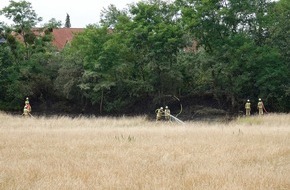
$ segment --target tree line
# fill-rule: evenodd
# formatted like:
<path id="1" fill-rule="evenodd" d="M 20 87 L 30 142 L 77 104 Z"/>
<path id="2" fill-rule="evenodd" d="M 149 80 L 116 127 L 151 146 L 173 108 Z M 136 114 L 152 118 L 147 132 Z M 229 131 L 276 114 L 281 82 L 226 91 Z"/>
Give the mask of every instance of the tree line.
<path id="1" fill-rule="evenodd" d="M 177 0 L 170 2 L 158 0 L 148 0 L 129 5 L 126 9 L 120 10 L 113 5 L 103 9 L 99 23 L 88 26 L 60 51 L 51 44 L 53 37 L 50 30 L 61 26 L 60 22 L 53 19 L 42 27 L 45 35 L 36 35 L 32 30 L 41 20 L 32 8 L 31 3 L 24 1 L 16 2 L 11 0 L 9 5 L 1 10 L 1 14 L 12 20 L 14 24 L 10 26 L 0 21 L 0 81 L 0 109 L 10 111 L 21 110 L 24 99 L 28 96 L 38 111 L 44 112 L 49 111 L 60 113 L 72 112 L 79 113 L 110 114 L 142 114 L 151 112 L 161 105 L 169 104 L 177 110 L 178 104 L 172 96 L 183 102 L 184 110 L 189 110 L 200 101 L 206 101 L 211 106 L 234 114 L 243 111 L 245 100 L 249 99 L 255 102 L 261 97 L 269 111 L 278 112 L 290 112 L 290 68 L 289 49 L 290 5 L 287 0 L 274 1 L 264 0 Z M 15 35 L 23 37 L 23 42 L 16 39 Z"/>

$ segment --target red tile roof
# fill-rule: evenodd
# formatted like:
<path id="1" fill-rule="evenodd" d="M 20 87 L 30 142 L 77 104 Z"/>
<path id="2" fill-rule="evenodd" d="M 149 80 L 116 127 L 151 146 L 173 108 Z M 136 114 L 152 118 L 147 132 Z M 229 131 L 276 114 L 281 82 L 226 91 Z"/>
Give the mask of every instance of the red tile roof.
<path id="1" fill-rule="evenodd" d="M 73 38 L 74 34 L 76 34 L 80 32 L 82 32 L 85 30 L 82 28 L 59 28 L 57 29 L 53 29 L 52 33 L 53 37 L 53 45 L 54 45 L 59 49 L 63 49 L 67 43 L 71 41 Z"/>
<path id="2" fill-rule="evenodd" d="M 44 36 L 44 33 L 42 28 L 33 28 L 31 29 L 32 33 L 34 33 L 35 36 Z M 19 34 L 13 31 L 12 32 L 11 34 L 15 37 L 15 38 L 21 42 L 24 42 L 23 36 L 22 36 Z"/>
<path id="3" fill-rule="evenodd" d="M 53 37 L 52 44 L 59 50 L 63 49 L 67 43 L 71 41 L 73 38 L 74 34 L 85 31 L 84 30 L 84 28 L 56 28 L 58 29 L 53 29 L 52 33 Z M 32 28 L 31 31 L 37 36 L 43 36 L 44 34 L 43 28 Z M 24 42 L 24 40 L 22 36 L 15 32 L 12 32 L 12 36 L 13 34 L 20 42 Z"/>

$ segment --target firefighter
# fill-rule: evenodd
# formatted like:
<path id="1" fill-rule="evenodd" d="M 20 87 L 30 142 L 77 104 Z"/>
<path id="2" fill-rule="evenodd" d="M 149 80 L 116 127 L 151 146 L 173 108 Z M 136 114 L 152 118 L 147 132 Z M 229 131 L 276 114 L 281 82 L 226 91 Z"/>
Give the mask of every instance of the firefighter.
<path id="1" fill-rule="evenodd" d="M 166 106 L 164 111 L 165 119 L 165 120 L 170 121 L 170 108 L 169 110 L 168 106 Z"/>
<path id="2" fill-rule="evenodd" d="M 155 110 L 156 116 L 156 121 L 162 120 L 161 119 L 164 112 L 163 107 L 159 107 L 161 108 Z"/>
<path id="3" fill-rule="evenodd" d="M 246 116 L 250 116 L 251 106 L 250 100 L 248 99 L 245 105 L 246 112 Z"/>
<path id="4" fill-rule="evenodd" d="M 29 115 L 29 112 L 28 107 L 29 106 L 25 105 L 23 110 L 23 114 L 22 115 L 26 117 L 30 116 Z"/>
<path id="5" fill-rule="evenodd" d="M 26 116 L 31 116 L 31 107 L 29 102 L 29 98 L 27 97 L 25 101 L 25 105 L 23 111 L 23 115 Z"/>
<path id="6" fill-rule="evenodd" d="M 261 99 L 260 97 L 257 105 L 257 107 L 259 111 L 259 115 L 263 115 L 264 104 L 263 103 Z"/>

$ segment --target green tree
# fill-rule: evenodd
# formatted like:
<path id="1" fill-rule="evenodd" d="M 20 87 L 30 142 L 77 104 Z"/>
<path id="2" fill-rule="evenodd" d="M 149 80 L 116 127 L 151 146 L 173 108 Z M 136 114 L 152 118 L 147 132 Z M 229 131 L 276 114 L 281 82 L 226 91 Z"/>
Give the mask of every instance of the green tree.
<path id="1" fill-rule="evenodd" d="M 273 18 L 271 18 L 271 9 L 273 3 L 265 0 L 259 1 L 248 1 L 234 0 L 222 1 L 218 0 L 212 1 L 182 0 L 177 0 L 176 5 L 180 7 L 183 26 L 193 37 L 212 59 L 209 69 L 211 72 L 211 77 L 212 81 L 210 89 L 214 96 L 220 101 L 224 101 L 228 102 L 231 108 L 232 112 L 238 111 L 239 107 L 246 98 L 257 98 L 257 96 L 272 97 L 276 97 L 271 102 L 271 106 L 276 108 L 277 111 L 282 109 L 278 108 L 274 104 L 280 105 L 279 96 L 284 97 L 285 91 L 285 82 L 287 74 L 285 65 L 281 64 L 281 58 L 277 52 L 277 48 L 268 46 L 267 40 L 271 39 L 270 35 Z M 272 78 L 271 82 L 266 83 L 266 79 Z M 274 81 L 278 81 L 282 85 L 277 85 Z M 197 61 L 192 64 L 198 64 Z M 271 91 L 264 90 L 271 89 Z M 272 74 L 268 73 L 269 70 Z"/>
<path id="2" fill-rule="evenodd" d="M 118 10 L 116 6 L 112 4 L 110 5 L 109 5 L 107 9 L 105 7 L 101 12 L 100 19 L 100 23 L 102 26 L 106 26 L 112 28 L 114 28 L 115 24 L 120 21 L 118 17 L 122 16 L 126 16 L 126 12 L 124 11 Z"/>
<path id="3" fill-rule="evenodd" d="M 65 28 L 70 28 L 71 27 L 71 23 L 69 14 L 67 12 L 65 22 Z"/>
<path id="4" fill-rule="evenodd" d="M 63 102 L 68 102 L 73 104 L 69 104 L 74 106 L 68 106 L 72 108 L 75 106 L 78 107 L 77 111 L 84 110 L 85 110 L 89 100 L 81 90 L 81 88 L 77 85 L 80 85 L 82 77 L 84 70 L 83 55 L 80 54 L 75 52 L 72 48 L 66 48 L 61 52 L 59 54 L 59 59 L 60 67 L 57 73 L 57 76 L 54 82 L 54 88 L 56 91 L 57 96 L 66 101 Z"/>
<path id="5" fill-rule="evenodd" d="M 13 31 L 20 35 L 23 39 L 26 49 L 26 58 L 28 59 L 31 54 L 31 45 L 33 42 L 35 38 L 35 34 L 32 32 L 32 28 L 35 27 L 38 22 L 42 21 L 42 18 L 37 16 L 35 12 L 32 8 L 31 3 L 30 3 L 26 1 L 22 1 L 18 2 L 11 0 L 9 5 L 1 10 L 0 13 L 10 19 L 14 22 L 13 29 Z"/>
<path id="6" fill-rule="evenodd" d="M 153 1 L 147 4 L 143 2 L 131 6 L 127 12 L 118 12 L 115 8 L 111 7 L 103 16 L 104 20 L 103 27 L 93 26 L 89 27 L 85 32 L 79 35 L 73 40 L 71 48 L 82 55 L 84 62 L 84 71 L 81 84 L 79 85 L 83 92 L 93 105 L 99 103 L 99 111 L 114 111 L 127 107 L 133 106 L 135 101 L 139 101 L 144 98 L 148 99 L 157 98 L 165 94 L 175 94 L 181 86 L 181 82 L 182 78 L 177 63 L 177 55 L 183 43 L 182 34 L 183 36 L 182 28 L 177 24 L 176 15 L 176 10 L 172 4 L 159 1 Z M 114 30 L 108 30 L 108 24 L 114 24 Z"/>
<path id="7" fill-rule="evenodd" d="M 141 76 L 146 76 L 145 81 L 149 81 L 151 86 L 155 89 L 154 95 L 150 94 L 157 97 L 167 94 L 177 94 L 182 82 L 182 78 L 177 63 L 177 55 L 184 44 L 183 38 L 184 33 L 182 28 L 179 24 L 177 19 L 178 11 L 173 4 L 167 3 L 163 1 L 152 1 L 147 3 L 143 2 L 139 2 L 131 7 L 130 12 L 132 16 L 132 23 L 129 24 L 127 31 L 130 31 L 130 42 L 131 50 L 136 56 L 135 63 L 138 69 L 144 69 L 139 72 Z"/>
<path id="8" fill-rule="evenodd" d="M 112 75 L 111 70 L 114 64 L 108 60 L 104 57 L 105 51 L 105 43 L 111 38 L 106 27 L 101 28 L 92 26 L 88 28 L 82 33 L 77 36 L 72 43 L 71 50 L 79 52 L 79 56 L 83 58 L 82 59 L 84 71 L 81 78 L 81 81 L 78 85 L 87 99 L 93 104 L 99 103 L 99 112 L 102 114 L 105 95 L 105 91 L 110 89 L 115 83 L 109 79 Z"/>
<path id="9" fill-rule="evenodd" d="M 62 22 L 61 21 L 57 21 L 55 18 L 51 18 L 48 22 L 49 23 L 46 23 L 42 26 L 45 28 L 51 31 L 52 31 L 52 29 L 56 28 L 60 28 L 62 26 Z"/>
<path id="10" fill-rule="evenodd" d="M 270 15 L 269 13 L 270 20 L 269 29 L 270 36 L 267 42 L 269 45 L 278 48 L 281 54 L 285 60 L 285 64 L 290 63 L 290 54 L 289 45 L 290 41 L 289 37 L 290 33 L 290 21 L 289 17 L 290 13 L 290 8 L 289 1 L 287 0 L 281 0 L 277 2 L 271 7 Z"/>
<path id="11" fill-rule="evenodd" d="M 289 17 L 290 13 L 290 8 L 289 1 L 287 0 L 279 0 L 275 5 L 271 11 L 271 15 L 273 19 L 272 21 L 270 34 L 271 32 L 271 38 L 269 41 L 270 46 L 273 46 L 277 48 L 282 57 L 282 59 L 286 69 L 284 71 L 288 77 L 287 78 L 284 82 L 285 90 L 286 92 L 283 97 L 281 101 L 282 106 L 283 105 L 285 111 L 290 109 L 290 68 L 290 54 L 289 45 L 290 41 L 289 37 L 290 33 L 290 21 Z"/>

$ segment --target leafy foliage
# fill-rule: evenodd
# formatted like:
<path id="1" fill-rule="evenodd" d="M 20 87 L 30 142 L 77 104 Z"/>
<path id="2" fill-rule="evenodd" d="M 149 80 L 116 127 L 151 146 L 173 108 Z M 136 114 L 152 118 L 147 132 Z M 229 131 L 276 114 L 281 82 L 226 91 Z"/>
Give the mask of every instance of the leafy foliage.
<path id="1" fill-rule="evenodd" d="M 67 13 L 65 21 L 65 28 L 70 28 L 71 27 L 71 23 L 69 14 Z"/>
<path id="2" fill-rule="evenodd" d="M 61 26 L 61 22 L 51 19 L 44 27 L 44 35 L 36 35 L 32 29 L 40 19 L 32 9 L 31 4 L 25 1 L 17 2 L 11 1 L 10 5 L 0 12 L 14 21 L 16 27 L 9 27 L 1 23 L 0 37 L 6 41 L 0 44 L 0 108 L 6 110 L 19 110 L 24 97 L 29 96 L 38 107 L 36 110 L 74 111 L 80 113 L 116 114 L 129 113 L 146 113 L 153 110 L 158 106 L 170 103 L 174 106 L 173 102 L 163 97 L 175 96 L 186 101 L 188 110 L 197 103 L 191 97 L 210 98 L 209 102 L 216 101 L 219 105 L 212 107 L 225 109 L 231 113 L 237 113 L 244 109 L 243 103 L 249 98 L 255 102 L 261 97 L 269 111 L 289 111 L 290 99 L 289 30 L 289 6 L 286 0 L 281 0 L 277 2 L 250 0 L 216 0 L 212 1 L 202 0 L 177 0 L 172 3 L 158 0 L 151 0 L 129 5 L 127 9 L 119 10 L 113 4 L 102 11 L 100 25 L 88 25 L 83 32 L 75 35 L 74 40 L 58 53 L 51 43 L 53 37 L 49 31 Z M 15 32 L 23 37 L 23 43 L 18 41 L 15 37 Z M 64 25 L 70 27 L 69 14 Z"/>

